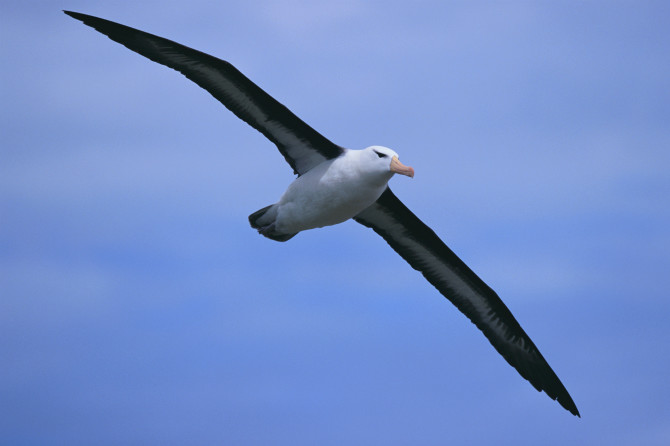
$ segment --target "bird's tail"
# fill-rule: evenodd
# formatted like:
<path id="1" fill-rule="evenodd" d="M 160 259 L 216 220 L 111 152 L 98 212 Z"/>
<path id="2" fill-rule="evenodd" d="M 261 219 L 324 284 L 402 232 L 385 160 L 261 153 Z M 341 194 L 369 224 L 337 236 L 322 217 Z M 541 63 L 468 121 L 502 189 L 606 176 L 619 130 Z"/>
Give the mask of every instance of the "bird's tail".
<path id="1" fill-rule="evenodd" d="M 278 233 L 275 229 L 275 220 L 277 216 L 277 210 L 274 204 L 265 207 L 249 215 L 249 221 L 251 226 L 256 229 L 262 235 L 273 240 L 283 242 L 288 240 L 295 236 L 297 233 L 288 234 Z"/>

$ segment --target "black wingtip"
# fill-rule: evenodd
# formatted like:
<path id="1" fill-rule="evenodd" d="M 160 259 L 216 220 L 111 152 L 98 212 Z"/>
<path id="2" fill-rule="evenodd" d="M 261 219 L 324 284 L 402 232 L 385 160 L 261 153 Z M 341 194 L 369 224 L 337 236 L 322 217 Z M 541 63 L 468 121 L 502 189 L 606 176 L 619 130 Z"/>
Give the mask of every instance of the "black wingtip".
<path id="1" fill-rule="evenodd" d="M 556 399 L 559 404 L 573 415 L 578 416 L 576 417 L 582 418 L 574 402 L 570 396 L 567 392 L 567 390 L 565 390 L 563 395 L 561 395 Z"/>
<path id="2" fill-rule="evenodd" d="M 83 18 L 81 17 L 83 14 L 71 11 L 65 10 L 62 11 L 67 15 L 79 20 L 83 20 Z"/>
<path id="3" fill-rule="evenodd" d="M 559 403 L 572 414 L 578 417 L 579 418 L 581 418 L 579 411 L 573 401 L 570 399 L 569 404 L 564 404 L 560 402 Z"/>
<path id="4" fill-rule="evenodd" d="M 106 20 L 85 14 L 66 10 L 63 10 L 64 13 L 69 16 L 75 19 L 79 20 L 88 25 L 93 22 L 96 21 L 102 22 L 106 22 Z"/>
<path id="5" fill-rule="evenodd" d="M 581 418 L 581 414 L 579 412 L 577 408 L 574 404 L 570 405 L 566 405 L 561 403 L 561 405 L 573 415 L 579 417 L 577 418 Z"/>
<path id="6" fill-rule="evenodd" d="M 81 13 L 71 11 L 63 10 L 64 13 L 69 16 L 84 23 L 85 24 L 94 28 L 108 24 L 112 24 L 113 22 L 93 16 Z"/>

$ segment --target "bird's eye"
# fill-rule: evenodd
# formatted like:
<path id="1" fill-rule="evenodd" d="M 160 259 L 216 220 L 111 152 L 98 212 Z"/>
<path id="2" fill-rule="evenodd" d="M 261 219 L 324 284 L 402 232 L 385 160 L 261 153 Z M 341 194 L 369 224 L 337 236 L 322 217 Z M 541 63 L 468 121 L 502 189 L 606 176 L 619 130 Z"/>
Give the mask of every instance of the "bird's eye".
<path id="1" fill-rule="evenodd" d="M 387 157 L 387 155 L 383 153 L 379 152 L 375 150 L 374 152 L 376 153 L 379 158 L 383 158 Z"/>

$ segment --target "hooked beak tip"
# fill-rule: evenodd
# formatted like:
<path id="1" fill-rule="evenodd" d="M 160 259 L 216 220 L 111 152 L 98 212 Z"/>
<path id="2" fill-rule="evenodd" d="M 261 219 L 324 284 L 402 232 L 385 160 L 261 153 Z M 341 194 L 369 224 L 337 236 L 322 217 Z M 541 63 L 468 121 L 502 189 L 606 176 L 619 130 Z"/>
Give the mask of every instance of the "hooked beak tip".
<path id="1" fill-rule="evenodd" d="M 395 155 L 391 162 L 390 169 L 393 173 L 397 173 L 408 176 L 408 177 L 413 178 L 415 173 L 413 168 L 409 166 L 403 165 Z"/>

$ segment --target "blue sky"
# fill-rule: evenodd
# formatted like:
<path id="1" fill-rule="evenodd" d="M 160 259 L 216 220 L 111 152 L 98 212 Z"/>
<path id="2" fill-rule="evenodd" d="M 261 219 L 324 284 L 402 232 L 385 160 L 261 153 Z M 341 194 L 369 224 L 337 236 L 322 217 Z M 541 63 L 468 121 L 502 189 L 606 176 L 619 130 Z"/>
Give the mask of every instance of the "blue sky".
<path id="1" fill-rule="evenodd" d="M 212 2 L 3 2 L 0 8 L 0 117 L 0 358 L 0 437 L 15 445 L 76 444 L 224 444 L 257 445 L 423 444 L 666 445 L 670 441 L 669 326 L 670 254 L 670 8 L 667 2 L 367 2 L 246 1 Z M 177 73 L 144 59 L 61 13 L 62 8 L 92 14 L 152 32 L 228 60 L 332 141 L 353 149 L 379 143 L 395 149 L 417 177 L 392 179 L 394 192 L 503 298 L 565 384 L 584 417 L 579 420 L 535 390 L 501 359 L 478 330 L 371 231 L 352 222 L 304 233 L 283 244 L 267 240 L 248 227 L 247 214 L 275 201 L 294 176 L 274 146 Z"/>

